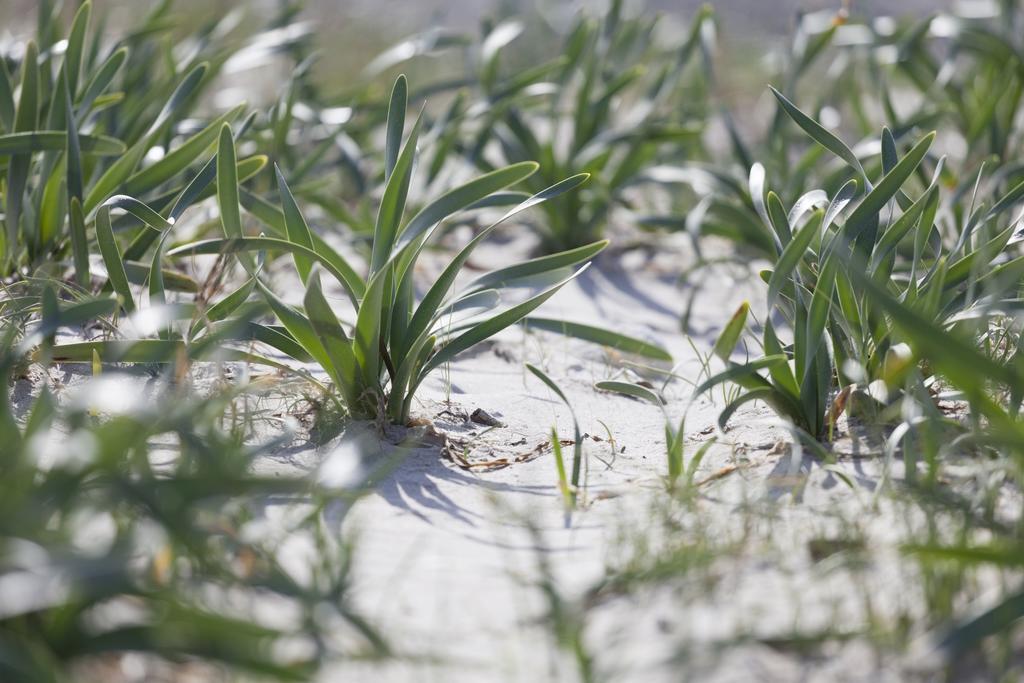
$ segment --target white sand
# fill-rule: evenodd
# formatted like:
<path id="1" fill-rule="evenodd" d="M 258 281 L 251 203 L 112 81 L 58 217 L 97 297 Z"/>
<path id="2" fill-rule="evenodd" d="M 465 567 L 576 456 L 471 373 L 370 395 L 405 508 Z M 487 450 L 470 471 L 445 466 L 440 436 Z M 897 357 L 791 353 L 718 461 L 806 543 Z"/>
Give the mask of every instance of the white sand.
<path id="1" fill-rule="evenodd" d="M 567 609 L 578 612 L 580 599 L 614 570 L 677 548 L 676 558 L 694 563 L 625 596 L 610 595 L 587 612 L 585 645 L 596 661 L 597 677 L 613 680 L 846 681 L 904 680 L 915 671 L 927 678 L 940 661 L 923 638 L 914 657 L 881 653 L 862 636 L 871 624 L 892 629 L 900 615 L 919 616 L 921 599 L 914 565 L 897 552 L 900 542 L 925 522 L 921 513 L 876 492 L 883 465 L 878 457 L 845 460 L 830 468 L 793 454 L 770 413 L 756 404 L 739 412 L 697 472 L 700 495 L 693 508 L 673 504 L 664 489 L 665 458 L 662 413 L 652 405 L 595 391 L 593 382 L 623 376 L 622 357 L 576 341 L 514 330 L 456 360 L 447 378 L 440 373 L 425 382 L 413 415 L 430 420 L 455 443 L 469 442 L 469 462 L 524 459 L 492 472 L 442 459 L 437 447 L 412 448 L 398 467 L 344 517 L 344 530 L 357 538 L 353 593 L 356 603 L 409 660 L 380 666 L 346 663 L 328 669 L 322 680 L 375 680 L 500 681 L 575 680 L 578 674 L 570 654 L 558 648 L 548 618 L 552 604 L 543 591 L 544 562 Z M 682 256 L 662 252 L 659 258 L 637 263 L 640 254 L 610 255 L 553 299 L 543 314 L 596 324 L 662 343 L 676 356 L 678 374 L 695 379 L 701 363 L 678 326 L 686 291 L 673 281 Z M 573 436 L 569 410 L 522 367 L 524 360 L 543 366 L 569 396 L 583 431 L 602 440 L 585 439 L 587 470 L 584 508 L 565 516 L 550 449 L 542 449 L 554 424 L 563 439 Z M 739 301 L 760 291 L 751 281 L 731 282 L 723 269 L 713 272 L 691 320 L 697 348 L 705 352 Z M 368 428 L 355 428 L 304 462 L 322 462 L 328 477 L 347 472 L 361 450 L 370 463 L 397 451 L 376 441 Z M 687 460 L 712 435 L 720 404 L 703 397 L 689 406 Z M 850 635 L 803 654 L 796 648 L 772 647 L 764 642 L 824 632 Z M 676 380 L 665 391 L 670 416 L 677 421 L 688 405 L 692 387 Z M 507 424 L 490 430 L 462 419 L 479 407 Z M 702 564 L 700 543 L 722 556 Z M 820 539 L 824 550 L 811 557 L 811 539 Z M 391 430 L 390 440 L 401 440 L 402 430 Z"/>

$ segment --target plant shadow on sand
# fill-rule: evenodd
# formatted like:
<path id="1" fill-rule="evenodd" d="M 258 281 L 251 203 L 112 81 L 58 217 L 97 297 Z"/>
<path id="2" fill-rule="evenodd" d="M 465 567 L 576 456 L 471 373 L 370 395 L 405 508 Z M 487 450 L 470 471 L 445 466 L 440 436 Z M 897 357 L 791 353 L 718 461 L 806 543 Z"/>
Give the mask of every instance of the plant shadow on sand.
<path id="1" fill-rule="evenodd" d="M 766 486 L 765 499 L 776 503 L 789 494 L 793 503 L 803 503 L 805 490 L 815 470 L 822 470 L 825 479 L 815 484 L 822 489 L 828 490 L 844 484 L 837 474 L 813 456 L 805 453 L 801 456 L 794 454 L 790 449 L 776 461 L 770 473 L 766 476 Z M 849 484 L 873 492 L 879 484 L 879 475 L 866 472 L 859 460 L 855 460 L 853 473 L 843 467 L 843 476 Z"/>
<path id="2" fill-rule="evenodd" d="M 638 285 L 636 275 L 631 273 L 619 262 L 611 262 L 611 256 L 598 260 L 588 271 L 583 273 L 578 279 L 580 289 L 602 316 L 621 315 L 622 308 L 616 305 L 614 311 L 606 309 L 607 303 L 624 300 L 629 302 L 628 308 L 643 312 L 647 317 L 656 316 L 665 319 L 671 330 L 678 329 L 679 311 L 665 305 L 665 301 L 678 301 L 678 289 L 677 278 L 667 275 L 655 278 L 647 277 Z M 654 281 L 662 284 L 671 295 L 662 299 L 651 294 L 650 290 Z"/>
<path id="3" fill-rule="evenodd" d="M 334 441 L 325 448 L 320 470 L 320 480 L 330 480 L 337 472 L 350 471 L 374 472 L 365 479 L 372 490 L 365 502 L 377 509 L 381 501 L 394 512 L 412 517 L 434 530 L 456 534 L 472 541 L 515 550 L 538 549 L 534 544 L 504 543 L 492 533 L 496 526 L 516 530 L 520 528 L 518 520 L 498 514 L 497 498 L 511 498 L 521 502 L 536 499 L 557 500 L 558 492 L 553 484 L 532 485 L 511 483 L 497 478 L 485 479 L 467 472 L 444 459 L 441 445 L 408 444 L 408 440 L 397 445 L 380 438 L 374 426 L 368 423 L 353 423 Z M 347 504 L 327 510 L 330 521 L 340 523 L 350 509 Z"/>

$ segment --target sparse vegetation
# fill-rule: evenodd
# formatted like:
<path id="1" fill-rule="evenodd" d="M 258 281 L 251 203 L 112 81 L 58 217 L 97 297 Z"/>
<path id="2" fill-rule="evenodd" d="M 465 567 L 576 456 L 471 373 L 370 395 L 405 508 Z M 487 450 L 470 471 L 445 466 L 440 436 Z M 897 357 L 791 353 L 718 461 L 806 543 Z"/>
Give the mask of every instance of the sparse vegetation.
<path id="1" fill-rule="evenodd" d="M 524 585 L 540 599 L 554 675 L 590 681 L 627 679 L 650 648 L 699 677 L 718 653 L 756 644 L 817 667 L 825 644 L 865 643 L 881 666 L 955 680 L 970 666 L 995 680 L 1019 677 L 1024 553 L 1020 540 L 1024 468 L 1024 165 L 1024 7 L 1009 0 L 917 19 L 857 17 L 857 2 L 801 16 L 773 62 L 744 64 L 710 5 L 677 23 L 615 0 L 590 14 L 499 13 L 476 32 L 429 29 L 371 57 L 363 80 L 339 87 L 320 72 L 318 33 L 292 1 L 262 18 L 249 6 L 217 20 L 180 22 L 173 2 L 152 2 L 136 24 L 113 23 L 107 2 L 39 3 L 37 26 L 0 45 L 0 679 L 24 681 L 171 679 L 309 679 L 341 666 L 435 664 L 452 653 L 407 652 L 365 586 L 397 583 L 400 575 L 357 580 L 361 547 L 348 516 L 378 497 L 403 513 L 370 517 L 364 524 L 465 524 L 478 544 L 491 529 L 483 509 L 464 509 L 445 486 L 528 502 L 530 516 L 499 505 L 503 551 L 531 555 Z M 666 618 L 648 635 L 646 618 L 676 600 L 706 621 L 694 632 Z M 571 443 L 537 406 L 553 395 L 574 422 Z M 238 75 L 274 64 L 270 94 Z M 584 567 L 554 556 L 547 534 L 566 540 Z M 630 632 L 621 640 L 600 629 L 606 615 Z M 746 607 L 764 598 L 774 621 Z M 411 452 L 413 474 L 395 473 Z M 783 585 L 802 589 L 786 606 Z M 543 521 L 552 506 L 563 523 Z"/>

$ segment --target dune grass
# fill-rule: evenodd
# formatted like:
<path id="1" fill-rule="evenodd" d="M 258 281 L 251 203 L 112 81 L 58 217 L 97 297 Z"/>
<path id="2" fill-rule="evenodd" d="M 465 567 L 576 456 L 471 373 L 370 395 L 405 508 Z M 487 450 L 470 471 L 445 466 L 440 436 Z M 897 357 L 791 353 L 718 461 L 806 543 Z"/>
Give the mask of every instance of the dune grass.
<path id="1" fill-rule="evenodd" d="M 539 309 L 610 245 L 661 250 L 673 230 L 688 233 L 699 268 L 686 270 L 695 289 L 715 272 L 704 255 L 717 248 L 761 277 L 763 299 L 723 314 L 717 341 L 697 340 L 715 368 L 694 380 L 693 401 L 732 386 L 717 420 L 719 443 L 752 403 L 764 404 L 818 463 L 834 463 L 836 438 L 859 428 L 881 436 L 883 461 L 902 458 L 903 478 L 882 490 L 961 525 L 956 535 L 922 532 L 899 547 L 924 576 L 924 618 L 950 660 L 1011 640 L 1023 615 L 1019 511 L 996 523 L 992 500 L 1002 490 L 1019 496 L 1024 452 L 1022 326 L 1024 168 L 1021 164 L 1024 51 L 1018 36 L 1024 13 L 1016 3 L 994 4 L 992 15 L 943 13 L 926 21 L 861 22 L 842 14 L 804 14 L 765 86 L 748 95 L 755 106 L 731 109 L 714 11 L 705 7 L 667 38 L 659 20 L 614 2 L 599 16 L 580 15 L 560 30 L 515 17 L 486 23 L 480 36 L 433 32 L 408 39 L 372 62 L 368 78 L 338 97 L 315 81 L 314 38 L 290 2 L 265 23 L 219 18 L 180 35 L 172 2 L 158 3 L 138 24 L 112 36 L 100 5 L 85 1 L 65 20 L 58 4 L 40 3 L 37 31 L 0 57 L 0 377 L 0 521 L 0 679 L 73 680 L 79 670 L 132 650 L 174 667 L 194 660 L 261 678 L 305 680 L 332 658 L 389 656 L 392 647 L 348 599 L 349 547 L 324 520 L 327 506 L 365 494 L 365 481 L 330 491 L 310 477 L 264 476 L 257 466 L 297 436 L 278 418 L 258 427 L 250 402 L 266 383 L 293 376 L 344 419 L 408 425 L 425 378 L 510 327 L 560 334 L 663 365 L 673 358 L 657 339 L 625 336 L 612 319 L 603 326 L 546 317 Z M 629 376 L 599 379 L 593 388 L 645 401 L 664 416 L 666 504 L 698 514 L 695 475 L 714 438 L 687 454 L 687 417 L 671 418 L 663 396 Z M 706 539 L 686 537 L 599 582 L 586 600 L 671 584 L 715 561 Z M 254 525 L 261 504 L 274 497 L 296 497 L 306 511 L 290 533 L 310 540 L 313 579 L 301 581 L 280 561 L 283 539 L 264 537 Z M 572 401 L 556 380 L 525 359 L 529 371 L 570 408 L 575 430 L 568 468 L 556 429 L 551 436 L 558 490 L 567 510 L 580 509 L 587 457 Z M 593 605 L 564 600 L 544 569 L 553 627 L 587 681 L 598 671 L 581 622 Z M 469 275 L 478 246 L 522 225 L 535 230 L 542 255 Z M 461 54 L 463 77 L 418 85 L 399 75 L 388 92 L 379 74 L 427 61 L 440 52 Z M 249 105 L 225 87 L 237 74 L 275 61 L 287 65 L 274 97 Z M 997 599 L 981 612 L 962 608 L 971 572 L 981 566 L 1006 571 Z M 249 614 L 259 600 L 281 601 L 293 618 L 267 623 Z M 949 460 L 976 466 L 977 491 L 950 485 Z M 457 223 L 470 235 L 440 259 L 441 238 Z M 558 57 L 530 60 L 537 41 L 549 41 Z M 69 388 L 49 374 L 57 366 L 75 376 Z M 420 267 L 429 260 L 441 273 L 425 282 Z M 1012 664 L 993 656 L 985 665 L 1012 673 Z M 132 618 L 96 620 L 104 610 Z"/>

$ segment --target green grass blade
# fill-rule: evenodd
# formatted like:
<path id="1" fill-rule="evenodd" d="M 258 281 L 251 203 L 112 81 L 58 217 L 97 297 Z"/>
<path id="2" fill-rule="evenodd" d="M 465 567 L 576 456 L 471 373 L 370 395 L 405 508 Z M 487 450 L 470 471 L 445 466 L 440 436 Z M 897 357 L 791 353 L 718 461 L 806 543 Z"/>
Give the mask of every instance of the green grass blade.
<path id="1" fill-rule="evenodd" d="M 382 305 L 384 290 L 388 280 L 389 270 L 382 270 L 373 276 L 367 284 L 366 293 L 359 306 L 354 334 L 354 354 L 366 386 L 375 387 L 379 386 L 382 361 L 380 347 L 382 316 Z"/>
<path id="2" fill-rule="evenodd" d="M 784 249 L 789 245 L 792 239 L 792 227 L 790 226 L 787 214 L 781 200 L 775 192 L 769 191 L 766 198 L 766 207 L 770 223 L 778 238 L 781 245 Z"/>
<path id="3" fill-rule="evenodd" d="M 91 0 L 86 0 L 79 8 L 74 17 L 67 41 L 64 65 L 65 76 L 69 92 L 73 95 L 77 94 L 85 41 L 91 10 Z"/>
<path id="4" fill-rule="evenodd" d="M 255 278 L 250 278 L 244 283 L 228 295 L 220 299 L 206 310 L 204 316 L 205 320 L 211 322 L 215 322 L 226 319 L 243 305 L 248 299 L 255 287 Z M 200 329 L 198 325 L 193 331 Z"/>
<path id="5" fill-rule="evenodd" d="M 481 322 L 446 343 L 428 362 L 421 373 L 421 378 L 440 365 L 449 361 L 456 355 L 489 338 L 504 329 L 518 322 L 553 296 L 562 287 L 585 271 L 587 266 L 585 266 L 567 278 L 527 300 Z"/>
<path id="6" fill-rule="evenodd" d="M 535 194 L 506 213 L 502 217 L 480 232 L 459 253 L 450 263 L 423 300 L 433 302 L 423 317 L 427 320 L 432 318 L 465 261 L 480 242 L 499 225 L 520 213 L 549 200 L 575 189 L 589 178 L 589 174 L 577 174 L 553 185 Z M 605 247 L 606 242 L 600 242 L 563 253 L 568 260 L 564 265 L 570 265 L 581 262 L 587 258 L 586 253 L 595 254 Z M 487 278 L 494 275 L 497 280 L 508 279 L 504 270 L 494 271 L 468 285 L 466 293 L 496 287 L 487 284 Z M 531 274 L 542 273 L 553 268 L 552 262 L 546 262 L 536 259 L 521 264 L 524 277 Z M 417 246 L 415 242 L 406 246 L 403 251 Z M 396 257 L 404 256 L 401 251 Z M 422 301 L 419 309 L 424 308 Z M 512 268 L 520 269 L 519 265 Z"/>
<path id="7" fill-rule="evenodd" d="M 865 184 L 866 189 L 871 190 L 871 183 L 860 161 L 850 148 L 838 138 L 798 108 L 780 92 L 773 87 L 769 86 L 771 91 L 789 117 L 814 140 L 837 156 L 847 162 L 858 174 Z"/>
<path id="8" fill-rule="evenodd" d="M 112 231 L 109 207 L 104 206 L 98 211 L 96 219 L 96 237 L 111 285 L 122 301 L 123 308 L 130 313 L 134 310 L 135 306 L 124 264 Z"/>
<path id="9" fill-rule="evenodd" d="M 76 303 L 69 304 L 59 312 L 59 316 L 44 316 L 30 337 L 50 337 L 62 327 L 74 328 L 95 321 L 99 318 L 113 314 L 117 310 L 118 305 L 116 300 L 109 298 L 98 299 L 92 298 Z"/>
<path id="10" fill-rule="evenodd" d="M 23 201 L 31 164 L 31 157 L 25 153 L 14 156 L 9 162 L 7 186 L 5 190 L 5 214 L 7 230 L 7 258 L 10 262 L 17 251 L 19 228 Z M 34 131 L 37 127 L 38 117 L 39 82 L 38 51 L 35 43 L 31 41 L 26 46 L 22 64 L 21 87 L 13 132 L 17 133 Z"/>
<path id="11" fill-rule="evenodd" d="M 52 359 L 57 362 L 92 362 L 94 352 L 104 362 L 120 362 L 137 363 L 164 362 L 174 359 L 184 346 L 183 342 L 158 339 L 138 340 L 92 341 L 54 345 L 52 352 Z"/>
<path id="12" fill-rule="evenodd" d="M 691 459 L 686 471 L 686 481 L 688 485 L 692 485 L 699 466 L 709 450 L 717 441 L 717 437 L 712 437 L 700 446 Z"/>
<path id="13" fill-rule="evenodd" d="M 181 113 L 197 90 L 202 82 L 209 68 L 209 64 L 201 63 L 192 68 L 175 89 L 146 133 L 145 138 L 149 138 L 160 132 L 163 127 Z"/>
<path id="14" fill-rule="evenodd" d="M 225 113 L 156 162 L 130 176 L 124 183 L 123 192 L 130 195 L 141 195 L 156 188 L 187 168 L 216 140 L 224 125 L 235 119 L 244 109 L 246 105 L 242 104 Z"/>
<path id="15" fill-rule="evenodd" d="M 148 227 L 160 233 L 170 230 L 173 226 L 172 222 L 165 219 L 158 213 L 144 203 L 132 197 L 125 195 L 116 195 L 104 202 L 103 206 L 109 209 L 121 209 L 132 215 Z"/>
<path id="16" fill-rule="evenodd" d="M 183 109 L 202 80 L 207 69 L 207 64 L 200 64 L 191 70 L 177 87 L 145 135 L 128 150 L 129 151 L 108 168 L 96 183 L 87 196 L 84 206 L 86 213 L 90 213 L 94 208 L 115 192 L 127 180 L 144 157 L 150 146 L 150 140 L 159 134 L 165 125 Z"/>
<path id="17" fill-rule="evenodd" d="M 84 181 L 81 160 L 81 144 L 72 110 L 71 100 L 69 92 L 65 86 L 63 94 L 67 130 L 66 135 L 65 159 L 67 178 L 67 187 L 68 197 L 76 199 L 81 202 L 83 198 L 84 188 Z"/>
<path id="18" fill-rule="evenodd" d="M 199 343 L 190 346 L 179 340 L 144 339 L 137 340 L 97 341 L 81 342 L 57 345 L 53 349 L 52 361 L 60 362 L 93 363 L 97 360 L 104 362 L 145 363 L 159 363 L 172 362 L 184 352 L 192 359 L 214 358 L 224 361 L 233 361 L 265 365 L 287 372 L 296 372 L 286 365 L 260 355 L 225 347 L 221 343 L 210 345 Z M 314 381 L 307 375 L 302 375 L 307 379 Z"/>
<path id="19" fill-rule="evenodd" d="M 556 429 L 552 427 L 551 436 L 552 449 L 559 485 L 559 489 L 562 495 L 567 509 L 571 510 L 574 506 L 575 495 L 568 482 L 560 440 Z"/>
<path id="20" fill-rule="evenodd" d="M 230 319 L 224 323 L 215 325 L 212 329 L 214 335 L 220 334 L 232 339 L 252 341 L 263 343 L 297 361 L 303 363 L 316 362 L 315 358 L 291 335 L 287 328 L 260 324 L 253 322 L 248 322 L 241 332 L 233 328 L 235 321 Z M 330 365 L 323 368 L 330 374 Z"/>
<path id="21" fill-rule="evenodd" d="M 355 305 L 365 292 L 365 283 L 362 278 L 346 260 L 318 234 L 311 233 L 316 253 L 320 262 L 330 264 L 332 274 L 337 273 L 336 277 L 343 278 L 340 281 Z M 264 199 L 242 188 L 241 193 L 243 206 L 280 238 L 286 237 L 287 233 L 283 213 Z"/>
<path id="22" fill-rule="evenodd" d="M 525 363 L 525 367 L 540 380 L 562 400 L 565 405 L 569 408 L 570 412 L 574 415 L 573 407 L 567 397 L 558 385 L 545 373 L 539 368 L 529 363 Z"/>
<path id="23" fill-rule="evenodd" d="M 506 213 L 503 217 L 477 234 L 448 264 L 425 295 L 416 309 L 407 329 L 407 338 L 410 342 L 395 350 L 395 361 L 402 365 L 409 349 L 416 347 L 419 341 L 425 338 L 460 270 L 473 251 L 488 234 L 505 220 L 552 197 L 557 196 L 576 187 L 586 179 L 587 175 L 578 175 L 549 187 Z M 601 250 L 592 251 L 593 245 L 575 251 L 570 260 L 573 264 L 586 259 L 585 254 L 593 254 Z M 471 294 L 477 291 L 495 288 L 481 283 L 477 280 L 468 287 L 465 294 Z"/>
<path id="24" fill-rule="evenodd" d="M 795 402 L 799 394 L 799 388 L 793 370 L 788 362 L 773 365 L 769 367 L 769 375 L 777 390 L 786 394 Z M 763 335 L 764 349 L 766 355 L 784 355 L 784 350 L 777 337 L 774 327 L 769 317 L 765 322 Z"/>
<path id="25" fill-rule="evenodd" d="M 608 244 L 607 239 L 591 244 L 550 255 L 539 257 L 487 273 L 475 279 L 467 285 L 466 291 L 471 292 L 486 289 L 498 289 L 508 286 L 517 281 L 556 271 L 591 259 L 603 250 Z"/>
<path id="26" fill-rule="evenodd" d="M 881 138 L 882 166 L 883 174 L 890 172 L 894 166 L 898 163 L 898 154 L 895 139 L 891 131 L 888 127 L 883 127 Z"/>
<path id="27" fill-rule="evenodd" d="M 423 120 L 422 114 L 417 120 L 393 168 L 393 172 L 388 179 L 380 203 L 374 231 L 370 269 L 371 275 L 379 271 L 391 256 L 398 234 L 407 199 L 419 135 Z"/>
<path id="28" fill-rule="evenodd" d="M 352 342 L 347 336 L 322 293 L 318 274 L 314 271 L 307 281 L 304 302 L 305 310 L 314 329 L 318 334 L 332 363 L 333 370 L 332 378 L 345 398 L 347 405 L 352 406 L 356 405 L 360 398 L 358 370 Z"/>
<path id="29" fill-rule="evenodd" d="M 0 135 L 0 156 L 26 154 L 44 151 L 63 151 L 67 144 L 67 134 L 63 131 L 31 131 L 27 132 Z M 126 149 L 123 143 L 117 139 L 105 136 L 84 134 L 79 136 L 80 152 L 103 156 L 114 156 L 125 153 Z"/>
<path id="30" fill-rule="evenodd" d="M 288 253 L 298 253 L 304 257 L 321 264 L 346 290 L 351 298 L 355 298 L 357 291 L 362 293 L 363 286 L 361 281 L 350 281 L 346 273 L 336 268 L 332 260 L 317 252 L 284 239 L 267 237 L 247 237 L 243 238 L 215 238 L 181 245 L 167 252 L 168 258 L 189 255 L 214 255 L 224 253 L 236 253 L 266 251 L 280 251 Z"/>
<path id="31" fill-rule="evenodd" d="M 719 415 L 717 422 L 719 429 L 725 431 L 728 423 L 734 413 L 746 403 L 756 400 L 770 401 L 775 392 L 774 388 L 768 387 L 759 387 L 745 392 L 726 406 Z"/>
<path id="32" fill-rule="evenodd" d="M 386 130 L 385 153 L 385 184 L 389 181 L 398 161 L 408 105 L 408 84 L 405 75 L 398 75 L 392 90 L 388 110 Z"/>
<path id="33" fill-rule="evenodd" d="M 765 198 L 766 193 L 765 189 L 766 171 L 763 165 L 759 163 L 755 163 L 750 170 L 748 178 L 748 190 L 756 212 L 766 227 L 771 227 L 772 223 L 766 207 Z M 773 238 L 776 243 L 779 250 L 781 251 L 782 246 L 779 242 L 777 233 L 773 230 Z"/>
<path id="34" fill-rule="evenodd" d="M 15 111 L 14 89 L 10 79 L 6 64 L 6 60 L 0 59 L 0 124 L 6 132 L 14 129 Z"/>
<path id="35" fill-rule="evenodd" d="M 660 361 L 672 363 L 672 356 L 662 347 L 636 338 L 599 327 L 561 320 L 536 317 L 529 317 L 524 319 L 523 324 L 528 329 L 536 329 L 561 334 L 597 344 L 626 353 L 633 354 Z"/>
<path id="36" fill-rule="evenodd" d="M 279 167 L 275 163 L 275 172 L 280 193 L 287 236 L 290 241 L 301 245 L 313 251 L 313 243 L 309 228 Z M 295 265 L 300 278 L 304 282 L 308 281 L 313 262 L 299 254 L 294 254 Z"/>
<path id="37" fill-rule="evenodd" d="M 622 394 L 627 396 L 645 401 L 659 407 L 663 407 L 665 405 L 663 400 L 653 391 L 641 385 L 629 382 L 607 380 L 598 382 L 594 386 L 599 390 Z"/>
<path id="38" fill-rule="evenodd" d="M 71 197 L 69 204 L 69 226 L 76 283 L 83 288 L 88 288 L 91 284 L 88 243 L 83 211 L 79 197 Z"/>
<path id="39" fill-rule="evenodd" d="M 560 398 L 569 410 L 574 425 L 574 447 L 572 473 L 570 479 L 571 487 L 564 486 L 565 476 L 565 470 L 561 450 L 561 445 L 557 438 L 557 431 L 553 429 L 553 448 L 556 454 L 556 466 L 560 478 L 560 482 L 569 494 L 568 504 L 575 505 L 577 490 L 578 492 L 582 460 L 582 435 L 576 415 L 572 405 L 561 389 L 547 374 L 532 364 L 526 363 L 526 368 L 539 379 Z"/>
<path id="40" fill-rule="evenodd" d="M 871 257 L 870 272 L 875 275 L 883 263 L 895 250 L 897 246 L 909 232 L 915 228 L 922 216 L 926 207 L 934 200 L 937 194 L 937 186 L 932 186 L 905 212 L 887 229 L 875 247 Z"/>
<path id="41" fill-rule="evenodd" d="M 120 48 L 108 57 L 92 77 L 86 86 L 83 95 L 76 103 L 78 104 L 77 122 L 80 126 L 90 111 L 93 104 L 96 100 L 110 84 L 117 75 L 128 56 L 128 49 Z"/>
<path id="42" fill-rule="evenodd" d="M 724 362 L 728 362 L 734 351 L 744 330 L 749 312 L 749 302 L 744 301 L 733 314 L 715 343 L 712 353 Z"/>
<path id="43" fill-rule="evenodd" d="M 761 370 L 769 368 L 775 365 L 787 362 L 787 357 L 781 353 L 774 355 L 768 355 L 745 364 L 732 364 L 724 371 L 712 376 L 694 390 L 694 396 L 699 396 L 715 386 L 727 382 L 734 382 L 743 386 L 747 385 L 742 380 L 753 378 L 756 384 L 767 384 L 757 373 Z"/>
<path id="44" fill-rule="evenodd" d="M 216 172 L 216 159 L 214 155 L 198 174 L 179 192 L 172 192 L 151 200 L 151 206 L 163 208 L 173 201 L 166 220 L 170 223 L 175 221 L 192 205 L 215 195 L 216 189 L 213 185 Z M 139 231 L 124 253 L 125 259 L 140 259 L 156 240 L 157 236 L 152 230 Z M 266 165 L 267 157 L 262 154 L 238 161 L 237 171 L 239 182 L 243 182 L 258 173 Z"/>
<path id="45" fill-rule="evenodd" d="M 844 226 L 844 233 L 849 240 L 860 239 L 868 230 L 871 225 L 877 225 L 878 214 L 885 206 L 900 190 L 906 181 L 922 162 L 935 137 L 936 133 L 932 132 L 922 138 L 896 165 L 862 200 L 851 213 Z M 873 239 L 869 242 L 873 245 Z"/>
<path id="46" fill-rule="evenodd" d="M 799 225 L 804 216 L 813 215 L 814 210 L 819 208 L 823 209 L 830 204 L 828 197 L 824 190 L 815 189 L 807 192 L 800 196 L 791 208 L 787 217 L 787 221 L 790 227 L 794 228 Z"/>
<path id="47" fill-rule="evenodd" d="M 413 217 L 403 229 L 396 248 L 400 249 L 424 232 L 453 214 L 484 200 L 499 191 L 524 180 L 534 173 L 539 166 L 534 162 L 523 162 L 496 170 L 449 191 L 426 206 Z"/>
<path id="48" fill-rule="evenodd" d="M 22 64 L 21 89 L 12 132 L 26 132 L 36 130 L 39 119 L 39 111 L 40 101 L 39 86 L 38 50 L 35 43 L 30 41 L 26 46 Z"/>
<path id="49" fill-rule="evenodd" d="M 166 300 L 162 266 L 162 262 L 165 240 L 160 239 L 154 252 L 148 276 L 150 303 L 164 303 Z"/>
<path id="50" fill-rule="evenodd" d="M 295 341 L 324 368 L 329 370 L 333 366 L 330 358 L 311 322 L 303 315 L 280 299 L 265 285 L 255 278 L 255 284 L 263 294 L 275 315 Z"/>
<path id="51" fill-rule="evenodd" d="M 199 284 L 196 280 L 177 270 L 162 268 L 159 275 L 167 291 L 174 291 L 192 293 L 197 293 L 200 289 Z M 136 261 L 123 260 L 125 270 L 130 284 L 145 285 L 151 277 L 152 261 L 148 264 Z"/>
<path id="52" fill-rule="evenodd" d="M 1024 372 L 1019 365 L 999 363 L 979 351 L 976 345 L 942 327 L 915 310 L 898 302 L 882 287 L 874 282 L 866 275 L 855 269 L 851 269 L 850 276 L 854 283 L 861 287 L 873 302 L 889 313 L 894 326 L 903 333 L 918 357 L 926 358 L 952 383 L 974 399 L 983 399 L 984 385 L 978 378 L 989 378 L 1010 387 L 1024 386 Z"/>
<path id="53" fill-rule="evenodd" d="M 858 181 L 854 178 L 845 183 L 836 193 L 825 212 L 821 227 L 823 233 L 829 229 L 834 221 L 856 195 L 858 190 Z"/>
<path id="54" fill-rule="evenodd" d="M 808 359 L 815 358 L 824 341 L 824 335 L 828 322 L 836 280 L 836 270 L 838 266 L 838 256 L 832 255 L 825 263 L 821 270 L 812 295 L 806 323 L 807 329 L 805 340 L 806 346 L 805 367 L 797 369 L 805 378 L 808 370 L 806 366 Z"/>
<path id="55" fill-rule="evenodd" d="M 224 123 L 220 129 L 216 168 L 216 182 L 218 203 L 223 231 L 228 238 L 243 238 L 243 231 L 239 207 L 240 203 L 237 170 L 237 162 L 230 124 Z"/>
<path id="56" fill-rule="evenodd" d="M 811 243 L 817 235 L 817 223 L 811 222 L 804 226 L 784 249 L 769 279 L 768 286 L 767 307 L 770 312 L 773 308 L 783 288 L 792 283 L 794 272 L 807 253 Z"/>
<path id="57" fill-rule="evenodd" d="M 110 166 L 96 182 L 86 196 L 84 207 L 87 214 L 92 212 L 95 208 L 113 194 L 126 178 L 130 175 L 132 171 L 142 160 L 147 150 L 146 145 L 140 142 L 133 146 Z"/>

